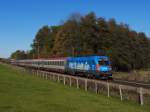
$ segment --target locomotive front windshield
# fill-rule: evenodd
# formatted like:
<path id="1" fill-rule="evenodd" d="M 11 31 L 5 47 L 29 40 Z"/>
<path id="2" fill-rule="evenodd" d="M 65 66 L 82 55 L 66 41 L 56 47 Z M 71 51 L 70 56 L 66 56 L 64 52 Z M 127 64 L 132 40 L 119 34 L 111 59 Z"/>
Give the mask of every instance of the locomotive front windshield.
<path id="1" fill-rule="evenodd" d="M 109 66 L 109 61 L 107 60 L 100 60 L 99 63 L 99 65 L 102 65 Z"/>

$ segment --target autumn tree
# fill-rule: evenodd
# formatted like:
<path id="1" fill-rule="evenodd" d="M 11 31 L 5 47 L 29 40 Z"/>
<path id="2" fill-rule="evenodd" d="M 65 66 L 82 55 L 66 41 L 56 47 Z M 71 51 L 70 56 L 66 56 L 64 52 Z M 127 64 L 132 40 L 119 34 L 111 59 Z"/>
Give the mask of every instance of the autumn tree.
<path id="1" fill-rule="evenodd" d="M 27 57 L 26 53 L 25 52 L 25 51 L 18 50 L 16 51 L 15 52 L 11 54 L 11 58 L 14 59 L 18 60 L 22 59 L 26 59 Z"/>

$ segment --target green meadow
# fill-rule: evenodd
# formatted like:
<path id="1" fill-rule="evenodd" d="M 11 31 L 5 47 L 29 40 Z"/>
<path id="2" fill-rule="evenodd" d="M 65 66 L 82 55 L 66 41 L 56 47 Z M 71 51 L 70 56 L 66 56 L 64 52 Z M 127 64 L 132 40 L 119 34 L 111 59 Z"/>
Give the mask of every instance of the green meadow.
<path id="1" fill-rule="evenodd" d="M 126 101 L 121 102 L 119 99 L 115 98 L 107 98 L 106 96 L 102 95 L 97 95 L 94 93 L 89 92 L 85 92 L 84 90 L 74 88 L 74 87 L 65 86 L 62 84 L 57 83 L 53 81 L 41 79 L 36 77 L 31 76 L 30 74 L 15 70 L 5 65 L 0 65 L 0 112 L 150 112 L 150 107 L 148 106 L 141 106 L 132 102 Z"/>

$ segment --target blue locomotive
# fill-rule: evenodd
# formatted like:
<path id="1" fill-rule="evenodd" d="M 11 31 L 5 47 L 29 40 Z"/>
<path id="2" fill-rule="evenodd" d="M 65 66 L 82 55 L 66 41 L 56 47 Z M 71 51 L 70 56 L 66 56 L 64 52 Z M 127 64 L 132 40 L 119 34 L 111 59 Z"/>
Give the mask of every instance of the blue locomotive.
<path id="1" fill-rule="evenodd" d="M 66 73 L 66 72 L 73 75 L 84 75 L 86 77 L 95 77 L 103 79 L 107 79 L 112 78 L 112 70 L 111 63 L 109 59 L 109 57 L 105 56 L 85 56 L 83 57 L 72 57 L 58 58 L 42 59 L 38 59 L 20 60 L 16 60 L 12 62 L 12 63 L 16 65 L 21 66 L 27 67 L 47 70 L 51 71 L 60 72 Z"/>
<path id="2" fill-rule="evenodd" d="M 69 72 L 73 73 L 74 74 L 80 74 L 78 73 L 84 74 L 89 76 L 87 77 L 94 77 L 92 76 L 97 77 L 103 79 L 110 78 L 111 80 L 112 76 L 112 72 L 111 72 L 112 70 L 111 63 L 108 57 L 106 56 L 88 56 L 84 57 L 71 57 L 67 58 L 66 63 L 65 69 Z"/>

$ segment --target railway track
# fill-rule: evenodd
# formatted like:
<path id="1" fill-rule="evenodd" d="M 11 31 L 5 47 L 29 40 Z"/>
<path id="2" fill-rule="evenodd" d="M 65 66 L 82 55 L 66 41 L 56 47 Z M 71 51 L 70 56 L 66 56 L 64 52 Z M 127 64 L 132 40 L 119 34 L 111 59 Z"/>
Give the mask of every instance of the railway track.
<path id="1" fill-rule="evenodd" d="M 128 85 L 132 86 L 145 88 L 150 89 L 150 84 L 148 83 L 139 82 L 131 81 L 124 80 L 118 79 L 114 79 L 113 82 L 116 83 L 124 85 Z"/>

